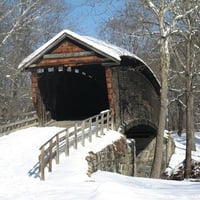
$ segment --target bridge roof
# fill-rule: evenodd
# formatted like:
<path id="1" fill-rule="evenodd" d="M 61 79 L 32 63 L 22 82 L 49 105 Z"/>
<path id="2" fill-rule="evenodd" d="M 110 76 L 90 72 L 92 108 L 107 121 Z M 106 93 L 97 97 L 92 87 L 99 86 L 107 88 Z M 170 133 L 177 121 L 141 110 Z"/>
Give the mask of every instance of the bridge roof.
<path id="1" fill-rule="evenodd" d="M 143 62 L 140 58 L 135 55 L 124 49 L 111 44 L 88 36 L 83 36 L 75 33 L 69 30 L 65 29 L 56 35 L 51 39 L 39 48 L 32 53 L 21 62 L 18 67 L 20 69 L 29 68 L 31 64 L 33 64 L 36 60 L 42 56 L 56 45 L 61 41 L 66 38 L 69 38 L 73 40 L 77 41 L 83 45 L 101 54 L 103 54 L 111 58 L 115 61 L 121 61 L 121 56 L 129 56 L 134 57 L 134 58 Z"/>
<path id="2" fill-rule="evenodd" d="M 87 36 L 80 35 L 69 30 L 65 29 L 56 35 L 51 39 L 36 50 L 27 57 L 18 65 L 18 69 L 22 70 L 24 69 L 28 69 L 33 67 L 32 65 L 46 53 L 57 45 L 62 41 L 67 38 L 73 40 L 97 53 L 106 57 L 113 61 L 113 63 L 118 63 L 120 64 L 124 58 L 130 60 L 128 61 L 135 60 L 136 60 L 140 62 L 146 68 L 144 71 L 145 75 L 147 75 L 149 79 L 153 80 L 153 85 L 158 89 L 160 86 L 159 82 L 155 75 L 149 66 L 140 58 L 134 54 L 130 52 L 125 49 L 121 48 L 104 41 L 100 40 Z"/>

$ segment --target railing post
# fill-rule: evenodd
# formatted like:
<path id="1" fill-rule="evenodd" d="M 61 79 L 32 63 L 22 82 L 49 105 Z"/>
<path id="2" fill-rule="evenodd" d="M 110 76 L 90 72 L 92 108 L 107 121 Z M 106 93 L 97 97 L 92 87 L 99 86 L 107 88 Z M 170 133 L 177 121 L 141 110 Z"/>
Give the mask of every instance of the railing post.
<path id="1" fill-rule="evenodd" d="M 44 155 L 44 148 L 43 146 L 40 150 L 40 152 L 41 152 L 39 157 L 40 169 L 40 180 L 45 180 L 45 172 L 44 167 L 45 169 Z"/>
<path id="2" fill-rule="evenodd" d="M 74 148 L 77 149 L 77 144 L 78 140 L 77 135 L 77 128 L 78 124 L 76 123 L 74 127 Z"/>
<path id="3" fill-rule="evenodd" d="M 89 120 L 89 142 L 92 142 L 92 116 Z"/>
<path id="4" fill-rule="evenodd" d="M 110 125 L 111 123 L 111 129 L 114 130 L 114 114 L 112 110 L 110 112 L 110 119 L 111 117 L 110 121 L 111 119 Z"/>
<path id="5" fill-rule="evenodd" d="M 96 118 L 96 137 L 98 137 L 98 125 L 99 127 L 98 119 L 99 115 L 97 115 Z"/>
<path id="6" fill-rule="evenodd" d="M 52 140 L 50 140 L 49 145 L 49 172 L 52 172 Z"/>
<path id="7" fill-rule="evenodd" d="M 85 137 L 89 138 L 89 142 L 92 142 L 93 131 L 92 126 L 96 126 L 96 129 L 94 129 L 97 138 L 99 134 L 99 130 L 101 135 L 103 134 L 105 128 L 109 129 L 111 125 L 113 115 L 111 114 L 113 113 L 108 110 L 104 110 L 106 111 L 103 111 L 99 114 L 86 120 L 82 121 L 81 128 L 80 128 L 78 123 L 75 123 L 74 128 L 74 135 L 71 135 L 70 130 L 71 129 L 65 129 L 59 132 L 44 144 L 41 146 L 40 151 L 39 161 L 40 165 L 39 170 L 40 168 L 40 179 L 43 180 L 45 179 L 45 168 L 48 164 L 48 169 L 50 173 L 52 170 L 52 159 L 55 158 L 56 160 L 56 164 L 59 164 L 60 160 L 59 161 L 60 149 L 60 142 L 63 141 L 65 142 L 65 155 L 68 156 L 70 150 L 69 150 L 71 142 L 76 150 L 78 147 L 78 142 L 80 142 L 80 137 L 78 134 L 79 131 L 83 132 L 82 133 L 81 137 L 82 141 L 81 140 L 83 147 L 85 144 Z M 86 129 L 89 130 L 89 136 L 85 131 Z M 59 135 L 64 132 L 65 132 L 65 136 Z M 71 141 L 69 137 L 74 140 Z M 46 148 L 46 145 L 48 145 L 48 148 Z M 55 152 L 54 150 L 55 147 Z"/>
<path id="8" fill-rule="evenodd" d="M 56 137 L 56 164 L 59 164 L 59 134 L 57 134 Z"/>
<path id="9" fill-rule="evenodd" d="M 85 146 L 85 119 L 82 123 L 81 130 L 82 128 L 82 146 Z"/>
<path id="10" fill-rule="evenodd" d="M 108 131 L 110 129 L 110 125 L 109 127 L 110 123 L 110 111 L 107 111 L 107 117 L 106 121 L 107 129 Z"/>
<path id="11" fill-rule="evenodd" d="M 101 123 L 100 134 L 103 135 L 104 123 L 104 113 L 100 113 L 100 118 L 101 116 L 100 123 Z"/>
<path id="12" fill-rule="evenodd" d="M 69 156 L 69 129 L 67 129 L 66 132 L 66 142 L 65 155 L 68 156 Z"/>

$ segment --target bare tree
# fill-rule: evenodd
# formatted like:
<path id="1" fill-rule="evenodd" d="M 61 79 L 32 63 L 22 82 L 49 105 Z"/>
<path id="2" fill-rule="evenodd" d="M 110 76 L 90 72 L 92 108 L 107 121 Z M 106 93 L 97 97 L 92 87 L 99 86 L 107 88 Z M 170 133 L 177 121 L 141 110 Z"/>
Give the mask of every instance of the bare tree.
<path id="1" fill-rule="evenodd" d="M 176 12 L 176 15 L 182 18 L 181 23 L 177 24 L 176 27 L 178 31 L 177 34 L 179 39 L 177 40 L 179 45 L 181 44 L 181 48 L 176 47 L 178 46 L 173 45 L 173 50 L 177 59 L 178 65 L 181 66 L 184 75 L 183 78 L 185 85 L 183 92 L 185 97 L 186 119 L 186 151 L 185 174 L 185 178 L 189 178 L 191 173 L 191 154 L 192 150 L 196 150 L 195 146 L 194 133 L 194 93 L 197 87 L 196 88 L 197 81 L 196 76 L 197 78 L 199 70 L 198 59 L 198 55 L 200 54 L 198 41 L 199 27 L 199 15 L 200 1 L 188 1 L 186 2 L 182 2 L 182 4 L 179 3 L 174 9 L 173 12 Z M 184 16 L 183 19 L 181 16 Z"/>
<path id="2" fill-rule="evenodd" d="M 198 10 L 199 0 L 191 1 L 186 3 L 191 6 L 184 9 L 185 1 L 179 0 L 157 0 L 129 1 L 127 0 L 127 5 L 125 9 L 119 12 L 118 16 L 115 16 L 108 21 L 105 29 L 102 29 L 102 33 L 106 31 L 106 36 L 109 37 L 108 33 L 109 27 L 112 33 L 111 38 L 115 40 L 115 36 L 120 46 L 124 46 L 133 45 L 128 49 L 132 51 L 135 47 L 139 50 L 141 58 L 143 57 L 141 51 L 145 51 L 144 47 L 142 50 L 141 44 L 145 46 L 145 48 L 149 47 L 148 51 L 149 57 L 161 57 L 156 62 L 160 61 L 160 74 L 159 74 L 161 82 L 161 106 L 158 132 L 156 140 L 156 148 L 154 162 L 152 169 L 151 177 L 155 178 L 159 178 L 161 169 L 163 138 L 164 130 L 166 127 L 166 119 L 168 112 L 168 84 L 168 80 L 173 78 L 169 76 L 170 65 L 177 60 L 177 54 L 172 61 L 170 58 L 171 50 L 173 50 L 173 46 L 171 49 L 171 44 L 173 44 L 181 34 L 188 32 L 194 33 L 194 30 L 188 30 L 189 26 L 185 26 L 184 23 L 188 21 L 189 16 Z M 175 88 L 175 90 L 185 93 L 187 91 L 187 101 L 188 105 L 185 105 L 183 100 L 183 95 L 179 93 L 175 99 L 180 108 L 179 111 L 180 124 L 183 121 L 181 116 L 183 107 L 180 107 L 183 105 L 186 109 L 187 114 L 186 116 L 188 129 L 192 130 L 193 117 L 192 112 L 193 96 L 191 90 L 193 87 L 192 83 L 189 81 L 190 73 L 182 73 L 182 71 L 178 72 L 171 67 L 171 71 L 175 70 L 175 74 L 188 75 L 183 77 L 185 81 L 182 82 L 179 89 Z M 185 57 L 187 61 L 183 66 L 189 66 L 194 65 L 194 61 L 191 56 L 192 56 L 191 51 L 189 54 L 189 43 L 191 46 L 191 41 L 188 37 L 184 39 L 187 41 L 188 52 Z M 184 82 L 186 82 L 187 90 L 180 90 Z M 159 54 L 152 55 L 152 49 L 158 50 Z M 153 43 L 148 43 L 146 38 L 153 39 Z M 156 48 L 158 43 L 160 49 Z M 199 20 L 195 22 L 199 25 Z M 151 44 L 155 45 L 153 49 Z M 196 16 L 192 18 L 196 20 Z M 180 45 L 179 49 L 183 49 Z M 150 59 L 147 62 L 149 63 Z M 180 131 L 181 127 L 179 127 Z M 151 54 L 150 52 L 151 47 Z M 191 140 L 191 133 L 190 138 Z"/>
<path id="3" fill-rule="evenodd" d="M 168 98 L 167 94 L 168 90 L 168 77 L 170 62 L 170 56 L 169 41 L 173 35 L 178 32 L 182 32 L 183 29 L 180 28 L 180 21 L 187 21 L 189 26 L 188 27 L 189 37 L 187 37 L 186 60 L 185 72 L 186 88 L 186 128 L 187 138 L 186 161 L 186 177 L 188 177 L 190 173 L 191 167 L 191 155 L 193 135 L 193 101 L 192 86 L 193 88 L 191 77 L 190 79 L 191 73 L 191 34 L 193 34 L 188 18 L 189 18 L 191 13 L 192 14 L 199 8 L 198 1 L 196 5 L 191 6 L 191 2 L 189 2 L 190 7 L 187 6 L 185 10 L 181 10 L 181 6 L 185 4 L 185 2 L 176 0 L 168 1 L 170 2 L 164 0 L 160 2 L 160 6 L 159 7 L 150 0 L 144 1 L 147 3 L 150 9 L 154 12 L 158 19 L 160 28 L 161 46 L 160 52 L 161 56 L 161 108 L 159 122 L 159 128 L 157 138 L 156 148 L 154 162 L 152 169 L 151 177 L 156 178 L 160 177 L 160 172 L 162 159 L 161 150 L 162 144 L 163 142 L 161 138 L 163 136 L 165 125 L 165 119 L 167 115 L 167 107 L 168 105 L 166 101 Z"/>
<path id="4" fill-rule="evenodd" d="M 172 5 L 170 4 L 166 5 L 166 2 L 163 0 L 160 2 L 159 6 L 154 4 L 151 0 L 146 0 L 145 2 L 155 15 L 159 24 L 160 43 L 161 73 L 161 77 L 160 75 L 161 81 L 161 105 L 160 109 L 159 122 L 158 131 L 156 139 L 156 146 L 153 165 L 152 167 L 151 176 L 153 178 L 159 178 L 160 176 L 162 160 L 163 138 L 167 113 L 168 103 L 168 77 L 170 62 L 169 44 L 170 34 L 170 28 L 166 23 L 166 18 L 170 9 Z"/>
<path id="5" fill-rule="evenodd" d="M 99 35 L 105 40 L 108 40 L 115 44 L 124 48 L 136 54 L 145 60 L 144 61 L 150 65 L 157 76 L 160 76 L 160 66 L 159 68 L 160 57 L 158 54 L 159 49 L 158 36 L 159 38 L 158 31 L 158 24 L 153 13 L 148 10 L 144 7 L 144 3 L 142 1 L 134 0 L 135 1 L 128 0 L 124 0 L 125 2 L 124 8 L 120 8 L 115 15 L 106 21 L 102 27 Z M 151 49 L 151 51 L 148 50 Z"/>
<path id="6" fill-rule="evenodd" d="M 161 169 L 162 158 L 163 140 L 163 136 L 164 132 L 168 106 L 168 77 L 170 62 L 169 44 L 171 31 L 171 26 L 167 23 L 170 10 L 174 4 L 172 3 L 168 4 L 166 0 L 158 1 L 144 0 L 142 5 L 145 10 L 143 15 L 139 14 L 140 18 L 136 18 L 147 25 L 144 30 L 147 35 L 154 38 L 155 34 L 158 41 L 160 47 L 159 51 L 160 57 L 160 66 L 161 94 L 161 102 L 160 109 L 159 122 L 158 131 L 156 139 L 156 146 L 154 159 L 154 163 L 152 168 L 151 177 L 155 178 L 159 178 Z M 137 35 L 138 30 L 140 30 L 140 35 L 143 31 L 142 27 L 133 32 L 132 31 L 132 35 Z"/>
<path id="7" fill-rule="evenodd" d="M 4 0 L 0 2 L 0 26 L 1 30 L 0 37 L 0 89 L 1 95 L 0 115 L 6 115 L 1 113 L 14 114 L 22 113 L 21 110 L 30 108 L 31 104 L 29 85 L 30 85 L 29 74 L 24 74 L 18 71 L 17 67 L 20 61 L 34 50 L 40 45 L 45 42 L 56 33 L 61 30 L 64 25 L 63 21 L 65 18 L 64 13 L 67 13 L 67 8 L 64 0 L 52 1 L 54 0 Z"/>

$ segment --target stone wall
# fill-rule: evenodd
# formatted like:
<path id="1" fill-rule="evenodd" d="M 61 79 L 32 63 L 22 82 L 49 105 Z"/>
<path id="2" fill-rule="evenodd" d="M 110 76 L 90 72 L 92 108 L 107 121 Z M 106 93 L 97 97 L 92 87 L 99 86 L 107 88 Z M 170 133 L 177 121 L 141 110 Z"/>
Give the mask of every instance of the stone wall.
<path id="1" fill-rule="evenodd" d="M 155 137 L 149 143 L 140 153 L 136 155 L 136 147 L 134 139 L 128 139 L 128 141 L 125 136 L 120 138 L 120 139 L 109 145 L 100 151 L 98 152 L 89 152 L 86 158 L 88 164 L 88 168 L 87 175 L 89 176 L 98 170 L 113 172 L 129 176 L 150 177 L 151 169 L 153 161 L 154 156 L 155 142 Z M 173 139 L 169 136 L 164 138 L 163 151 L 162 173 L 164 172 L 167 165 L 170 159 L 172 154 L 174 153 L 175 147 Z M 141 142 L 140 140 L 135 142 Z"/>
<path id="2" fill-rule="evenodd" d="M 100 151 L 95 153 L 91 151 L 87 154 L 89 155 L 85 157 L 88 163 L 88 169 L 87 174 L 89 177 L 90 175 L 98 170 L 113 172 L 115 172 L 121 174 L 130 176 L 134 176 L 135 174 L 135 144 L 134 140 L 127 140 L 126 137 L 121 137 L 120 139 L 109 145 Z"/>
<path id="3" fill-rule="evenodd" d="M 149 144 L 145 144 L 146 146 L 141 151 L 137 150 L 136 161 L 136 172 L 135 176 L 140 177 L 150 177 L 151 170 L 154 157 L 154 153 L 156 140 L 155 138 L 151 138 L 148 143 Z M 139 147 L 137 146 L 142 146 L 142 143 L 144 143 L 144 138 L 139 138 L 141 139 L 136 139 L 137 148 Z"/>
<path id="4" fill-rule="evenodd" d="M 156 141 L 156 138 L 152 138 L 152 139 L 145 148 L 145 149 L 136 155 L 136 171 L 135 176 L 140 177 L 150 177 L 151 170 L 153 162 L 154 157 L 154 153 Z M 161 178 L 166 168 L 167 167 L 171 157 L 175 150 L 175 145 L 173 140 L 172 137 L 171 138 L 170 135 L 168 137 L 164 137 L 163 146 L 163 157 L 161 171 Z M 136 139 L 136 143 L 142 141 L 137 140 Z"/>

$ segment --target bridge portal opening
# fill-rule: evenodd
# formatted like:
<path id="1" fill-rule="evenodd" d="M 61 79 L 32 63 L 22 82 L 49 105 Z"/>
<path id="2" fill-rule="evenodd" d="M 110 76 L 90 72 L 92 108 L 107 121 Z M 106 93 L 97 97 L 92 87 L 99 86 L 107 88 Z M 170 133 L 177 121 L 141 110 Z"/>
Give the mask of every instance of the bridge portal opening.
<path id="1" fill-rule="evenodd" d="M 62 67 L 43 69 L 42 73 L 38 73 L 38 84 L 42 101 L 47 111 L 49 111 L 52 119 L 59 121 L 68 120 L 79 120 L 87 118 L 93 115 L 97 114 L 101 111 L 109 108 L 109 104 L 106 84 L 105 75 L 105 69 L 100 65 L 93 66 L 69 67 Z"/>
<path id="2" fill-rule="evenodd" d="M 148 121 L 147 124 L 139 124 L 132 127 L 125 133 L 127 136 L 127 138 L 133 138 L 135 141 L 136 157 L 135 161 L 136 167 L 136 173 L 135 175 L 139 177 L 150 177 L 151 170 L 153 162 L 155 149 L 155 139 L 157 132 L 156 128 L 151 127 L 153 126 L 148 125 Z"/>
<path id="3" fill-rule="evenodd" d="M 148 125 L 141 124 L 136 126 L 135 126 L 128 130 L 125 134 L 128 137 L 126 138 L 131 138 L 135 139 L 136 147 L 136 155 L 139 155 L 152 141 L 156 136 L 157 132 L 158 131 L 154 128 Z"/>

